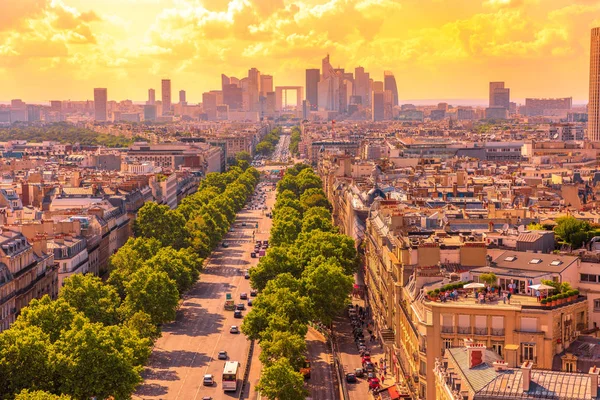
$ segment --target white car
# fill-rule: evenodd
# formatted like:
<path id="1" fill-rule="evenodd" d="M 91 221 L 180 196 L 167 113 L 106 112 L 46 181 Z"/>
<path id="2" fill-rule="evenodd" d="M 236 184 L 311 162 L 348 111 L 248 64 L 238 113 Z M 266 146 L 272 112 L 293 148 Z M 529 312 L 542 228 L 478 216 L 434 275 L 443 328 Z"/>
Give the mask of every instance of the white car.
<path id="1" fill-rule="evenodd" d="M 203 380 L 203 385 L 206 386 L 213 386 L 214 384 L 214 379 L 212 374 L 205 374 Z"/>

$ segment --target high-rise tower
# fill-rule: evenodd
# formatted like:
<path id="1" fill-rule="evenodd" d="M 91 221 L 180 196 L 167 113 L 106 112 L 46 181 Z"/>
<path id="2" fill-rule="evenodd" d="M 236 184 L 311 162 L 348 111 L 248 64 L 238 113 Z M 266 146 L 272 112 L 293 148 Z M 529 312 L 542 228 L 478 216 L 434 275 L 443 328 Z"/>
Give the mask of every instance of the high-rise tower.
<path id="1" fill-rule="evenodd" d="M 165 115 L 169 114 L 171 110 L 171 81 L 168 79 L 164 79 L 163 78 L 161 87 L 162 107 L 162 114 Z"/>
<path id="2" fill-rule="evenodd" d="M 310 109 L 314 111 L 318 110 L 318 85 L 320 78 L 320 69 L 306 69 L 306 99 L 310 104 Z"/>
<path id="3" fill-rule="evenodd" d="M 107 88 L 94 88 L 94 99 L 95 121 L 107 121 Z"/>
<path id="4" fill-rule="evenodd" d="M 151 88 L 151 89 L 148 90 L 148 99 L 147 104 L 150 105 L 154 105 L 155 103 L 155 90 Z"/>
<path id="5" fill-rule="evenodd" d="M 587 138 L 591 141 L 600 141 L 600 27 L 592 28 L 591 35 L 590 66 L 589 91 L 588 114 L 588 123 Z"/>
<path id="6" fill-rule="evenodd" d="M 398 103 L 398 93 L 396 81 L 394 76 L 392 72 L 390 71 L 384 71 L 384 90 L 387 91 L 391 91 L 392 95 L 392 105 L 397 107 Z"/>

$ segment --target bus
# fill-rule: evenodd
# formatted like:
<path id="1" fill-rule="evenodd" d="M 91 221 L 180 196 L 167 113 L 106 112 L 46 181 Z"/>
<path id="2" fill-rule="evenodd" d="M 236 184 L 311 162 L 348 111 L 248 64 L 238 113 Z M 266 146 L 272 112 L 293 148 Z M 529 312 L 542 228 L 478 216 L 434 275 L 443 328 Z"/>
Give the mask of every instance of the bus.
<path id="1" fill-rule="evenodd" d="M 222 381 L 223 391 L 236 391 L 237 389 L 238 374 L 240 367 L 240 363 L 236 361 L 226 361 L 223 372 Z"/>

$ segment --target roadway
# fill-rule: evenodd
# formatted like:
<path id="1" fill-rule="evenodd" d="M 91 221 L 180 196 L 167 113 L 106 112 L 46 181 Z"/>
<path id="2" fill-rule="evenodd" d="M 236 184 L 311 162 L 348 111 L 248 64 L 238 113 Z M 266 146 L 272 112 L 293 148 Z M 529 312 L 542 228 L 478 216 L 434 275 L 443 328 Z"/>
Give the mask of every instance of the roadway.
<path id="1" fill-rule="evenodd" d="M 243 209 L 238 215 L 232 231 L 228 233 L 224 241 L 230 244 L 228 248 L 218 247 L 207 262 L 199 280 L 186 295 L 179 310 L 175 321 L 163 327 L 162 337 L 157 340 L 148 364 L 143 374 L 144 381 L 136 391 L 135 399 L 194 400 L 209 396 L 215 400 L 240 398 L 239 389 L 245 368 L 249 342 L 243 334 L 232 334 L 228 332 L 232 325 L 241 326 L 242 319 L 234 319 L 232 311 L 224 311 L 225 294 L 230 292 L 236 303 L 247 303 L 238 297 L 242 292 L 251 293 L 249 280 L 244 279 L 244 271 L 257 263 L 258 258 L 250 258 L 250 252 L 254 248 L 253 231 L 257 222 L 259 226 L 256 233 L 255 240 L 263 240 L 268 239 L 272 221 L 264 215 L 264 210 Z M 238 384 L 238 392 L 223 392 L 220 380 L 225 361 L 217 359 L 218 352 L 222 350 L 228 351 L 228 360 L 242 362 Z M 260 350 L 255 346 L 248 382 L 243 398 L 255 400 L 257 396 L 253 386 L 258 382 L 261 368 L 258 358 Z M 217 382 L 213 387 L 202 386 L 204 374 L 212 374 Z M 275 191 L 266 191 L 266 207 L 272 208 L 275 198 Z M 246 222 L 248 227 L 241 227 L 241 222 Z M 248 306 L 244 315 L 250 310 Z"/>
<path id="2" fill-rule="evenodd" d="M 332 373 L 333 369 L 332 362 L 333 364 L 332 356 L 327 344 L 325 337 L 319 332 L 313 328 L 309 327 L 306 337 L 308 356 L 311 362 L 311 376 L 308 382 L 308 388 L 310 392 L 310 398 L 313 400 L 335 400 L 339 398 L 339 392 L 333 382 L 333 377 Z"/>

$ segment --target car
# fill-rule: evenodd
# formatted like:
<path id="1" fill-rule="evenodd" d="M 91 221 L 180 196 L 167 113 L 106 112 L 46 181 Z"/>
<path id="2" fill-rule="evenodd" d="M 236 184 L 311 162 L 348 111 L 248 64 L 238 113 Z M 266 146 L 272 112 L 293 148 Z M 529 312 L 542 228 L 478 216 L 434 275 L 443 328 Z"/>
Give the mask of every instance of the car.
<path id="1" fill-rule="evenodd" d="M 235 311 L 234 312 L 234 318 L 243 318 L 243 316 L 242 311 L 238 310 L 237 310 Z"/>
<path id="2" fill-rule="evenodd" d="M 251 298 L 252 297 L 256 297 L 257 295 L 257 291 L 256 289 L 252 289 L 250 293 Z"/>
<path id="3" fill-rule="evenodd" d="M 223 248 L 228 248 L 229 246 L 230 245 L 226 242 L 223 242 L 222 245 Z"/>
<path id="4" fill-rule="evenodd" d="M 246 279 L 250 279 L 250 274 L 247 272 L 245 272 L 244 277 Z"/>
<path id="5" fill-rule="evenodd" d="M 256 251 L 255 253 L 254 251 L 250 253 L 251 258 L 256 258 Z"/>
<path id="6" fill-rule="evenodd" d="M 374 372 L 375 370 L 374 364 L 371 362 L 366 362 L 363 367 L 366 372 Z"/>
<path id="7" fill-rule="evenodd" d="M 239 310 L 245 310 L 246 308 L 244 303 L 240 303 L 236 305 L 236 309 Z"/>
<path id="8" fill-rule="evenodd" d="M 230 333 L 235 334 L 239 334 L 240 332 L 238 327 L 234 325 L 232 325 L 230 329 Z"/>
<path id="9" fill-rule="evenodd" d="M 240 292 L 240 299 L 243 300 L 247 300 L 248 298 L 248 294 L 246 292 L 242 292 L 241 294 Z"/>
<path id="10" fill-rule="evenodd" d="M 228 356 L 227 351 L 219 351 L 218 355 L 218 359 L 221 360 L 227 360 Z"/>
<path id="11" fill-rule="evenodd" d="M 247 305 L 251 307 L 253 303 L 251 299 L 249 299 L 247 303 Z"/>
<path id="12" fill-rule="evenodd" d="M 374 390 L 376 390 L 380 388 L 380 383 L 379 379 L 375 377 L 369 381 L 369 389 Z"/>
<path id="13" fill-rule="evenodd" d="M 346 376 L 346 381 L 349 383 L 355 383 L 357 382 L 357 378 L 355 374 L 353 373 L 347 373 Z"/>
<path id="14" fill-rule="evenodd" d="M 377 376 L 375 374 L 374 372 L 370 372 L 368 373 L 367 374 L 367 381 L 369 381 Z"/>
<path id="15" fill-rule="evenodd" d="M 246 222 L 242 222 L 242 227 L 246 227 L 247 223 L 246 225 Z"/>
<path id="16" fill-rule="evenodd" d="M 371 360 L 370 356 L 366 355 L 364 357 L 363 355 L 362 362 L 363 364 L 367 362 L 371 362 Z"/>
<path id="17" fill-rule="evenodd" d="M 206 386 L 213 386 L 214 384 L 214 379 L 212 374 L 205 374 L 203 380 L 203 385 Z"/>
<path id="18" fill-rule="evenodd" d="M 354 372 L 357 377 L 362 377 L 364 376 L 364 372 L 362 368 L 355 368 L 355 372 Z"/>

